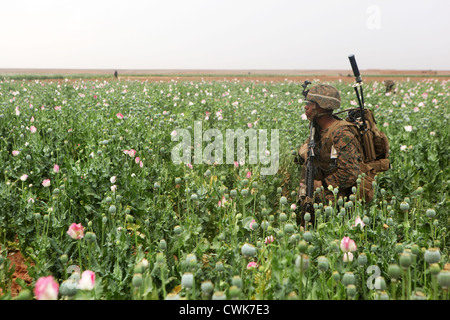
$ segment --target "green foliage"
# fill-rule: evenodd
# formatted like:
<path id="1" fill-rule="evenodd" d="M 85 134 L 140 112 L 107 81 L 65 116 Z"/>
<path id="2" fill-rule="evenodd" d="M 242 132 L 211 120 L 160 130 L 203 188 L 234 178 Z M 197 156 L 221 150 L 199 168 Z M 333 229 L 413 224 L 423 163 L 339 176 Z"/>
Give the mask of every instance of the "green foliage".
<path id="1" fill-rule="evenodd" d="M 73 298 L 118 299 L 165 299 L 169 292 L 193 299 L 212 298 L 201 291 L 201 283 L 209 279 L 214 285 L 214 291 L 224 291 L 229 299 L 232 278 L 238 275 L 243 283 L 237 294 L 244 299 L 347 299 L 347 287 L 332 278 L 334 271 L 341 275 L 352 270 L 356 279 L 356 299 L 375 299 L 377 290 L 366 287 L 368 266 L 377 266 L 389 287 L 395 287 L 397 295 L 388 290 L 390 298 L 411 297 L 408 286 L 403 290 L 407 275 L 394 284 L 386 274 L 389 264 L 399 263 L 395 243 L 402 242 L 406 250 L 416 244 L 421 248 L 439 247 L 441 251 L 440 269 L 448 263 L 449 177 L 448 87 L 446 80 L 410 81 L 398 82 L 396 94 L 384 94 L 384 86 L 376 82 L 365 84 L 365 103 L 373 112 L 380 128 L 390 139 L 392 169 L 378 175 L 374 201 L 366 206 L 356 200 L 352 208 L 346 208 L 345 215 L 318 213 L 306 230 L 298 224 L 301 212 L 289 208 L 295 203 L 300 171 L 292 159 L 308 135 L 308 122 L 303 119 L 302 86 L 294 82 L 273 83 L 247 82 L 163 82 L 67 80 L 61 81 L 16 81 L 11 79 L 0 82 L 0 159 L 2 166 L 0 177 L 0 242 L 13 241 L 17 234 L 21 251 L 30 261 L 29 274 L 34 279 L 52 274 L 59 284 L 70 276 L 69 268 L 76 266 L 96 272 L 96 288 L 90 292 L 79 291 Z M 196 164 L 192 158 L 193 168 L 171 162 L 171 150 L 177 144 L 171 138 L 172 131 L 183 128 L 193 133 L 194 121 L 202 121 L 203 131 L 213 128 L 225 133 L 227 129 L 272 129 L 280 129 L 279 171 L 273 176 L 260 175 L 261 164 L 225 164 L 225 154 L 222 164 Z M 422 288 L 429 299 L 444 297 L 442 290 L 436 290 L 421 251 L 411 269 L 413 289 Z M 91 242 L 84 238 L 75 241 L 66 233 L 72 223 L 80 223 L 97 237 Z M 344 236 L 354 239 L 357 248 L 352 262 L 344 262 L 339 243 Z M 343 109 L 355 103 L 353 88 L 347 83 L 332 83 L 340 90 Z M 191 291 L 181 286 L 181 278 L 186 271 L 194 274 L 194 287 Z M 241 248 L 246 241 L 257 248 L 255 257 L 242 257 Z M 294 264 L 301 254 L 308 254 L 309 266 L 303 273 Z M 322 272 L 316 267 L 319 256 L 328 258 L 329 268 Z M 133 283 L 135 267 L 143 261 L 149 263 Z M 363 229 L 354 226 L 356 217 L 370 219 Z M 400 209 L 400 203 L 409 197 L 410 207 L 406 213 Z M 363 252 L 367 257 L 367 265 L 358 265 L 357 259 Z M 432 220 L 425 213 L 428 208 L 435 208 L 436 214 Z M 196 263 L 185 262 L 190 254 L 196 255 Z M 1 274 L 7 282 L 12 277 L 3 270 Z M 44 179 L 51 179 L 49 188 L 42 185 Z M 167 247 L 161 250 L 160 239 L 165 239 Z M 257 268 L 247 268 L 250 261 L 258 264 Z M 335 202 L 333 213 L 343 209 Z M 254 219 L 257 225 L 254 230 L 249 225 Z M 306 252 L 298 241 L 306 241 Z M 288 200 L 286 205 L 279 201 L 282 196 Z M 30 131 L 31 126 L 37 127 L 36 134 Z M 59 172 L 54 171 L 54 164 L 59 165 Z M 270 235 L 275 242 L 265 242 Z M 67 262 L 59 259 L 67 254 Z"/>

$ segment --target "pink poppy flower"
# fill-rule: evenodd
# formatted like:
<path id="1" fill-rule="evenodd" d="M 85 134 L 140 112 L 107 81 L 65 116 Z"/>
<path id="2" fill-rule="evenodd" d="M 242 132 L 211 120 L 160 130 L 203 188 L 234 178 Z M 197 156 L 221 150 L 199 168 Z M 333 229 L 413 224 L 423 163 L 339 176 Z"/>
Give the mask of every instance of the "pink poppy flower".
<path id="1" fill-rule="evenodd" d="M 95 274 L 93 271 L 87 270 L 82 273 L 82 274 L 78 284 L 78 289 L 82 290 L 86 290 L 90 291 L 90 290 L 94 289 L 95 285 Z"/>
<path id="2" fill-rule="evenodd" d="M 247 269 L 251 269 L 253 268 L 257 269 L 259 266 L 257 263 L 252 261 L 253 262 L 249 262 L 247 266 Z"/>
<path id="3" fill-rule="evenodd" d="M 59 173 L 60 169 L 59 165 L 55 164 L 53 168 L 53 170 L 55 173 Z"/>
<path id="4" fill-rule="evenodd" d="M 122 119 L 125 117 L 120 113 L 117 113 L 116 116 L 117 118 Z"/>
<path id="5" fill-rule="evenodd" d="M 42 186 L 47 187 L 49 187 L 51 184 L 50 179 L 46 179 L 42 182 Z"/>
<path id="6" fill-rule="evenodd" d="M 248 171 L 246 175 L 247 178 L 251 178 L 252 173 L 249 171 Z"/>
<path id="7" fill-rule="evenodd" d="M 360 225 L 361 231 L 364 228 L 365 224 L 361 219 L 359 216 L 357 218 L 356 216 L 355 223 L 355 224 L 351 226 L 354 227 Z"/>
<path id="8" fill-rule="evenodd" d="M 82 223 L 76 224 L 77 223 L 72 223 L 67 232 L 67 233 L 71 238 L 76 240 L 84 237 L 84 227 L 80 224 Z"/>
<path id="9" fill-rule="evenodd" d="M 32 133 L 36 133 L 37 129 L 35 126 L 31 126 L 30 128 L 30 132 Z"/>
<path id="10" fill-rule="evenodd" d="M 271 236 L 266 237 L 264 243 L 265 241 L 265 244 L 273 243 L 274 242 L 274 238 L 272 234 Z"/>
<path id="11" fill-rule="evenodd" d="M 344 253 L 343 261 L 346 262 L 352 262 L 353 260 L 353 254 L 351 252 L 348 252 Z"/>
<path id="12" fill-rule="evenodd" d="M 132 149 L 130 150 L 128 150 L 128 154 L 130 157 L 134 157 L 136 153 L 136 150 Z"/>
<path id="13" fill-rule="evenodd" d="M 20 151 L 16 150 L 13 150 L 12 153 L 13 156 L 15 156 L 19 155 Z"/>
<path id="14" fill-rule="evenodd" d="M 349 237 L 344 237 L 341 241 L 340 246 L 341 250 L 346 253 L 349 252 L 353 252 L 357 250 L 357 248 L 355 242 Z"/>
<path id="15" fill-rule="evenodd" d="M 136 157 L 135 160 L 136 164 L 138 164 L 140 160 L 140 157 Z"/>
<path id="16" fill-rule="evenodd" d="M 143 166 L 143 162 L 141 160 L 139 164 L 142 169 Z"/>
<path id="17" fill-rule="evenodd" d="M 34 292 L 35 295 L 37 300 L 57 300 L 59 291 L 59 287 L 58 283 L 54 280 L 53 276 L 49 276 L 47 277 L 42 277 L 38 279 L 35 285 Z"/>

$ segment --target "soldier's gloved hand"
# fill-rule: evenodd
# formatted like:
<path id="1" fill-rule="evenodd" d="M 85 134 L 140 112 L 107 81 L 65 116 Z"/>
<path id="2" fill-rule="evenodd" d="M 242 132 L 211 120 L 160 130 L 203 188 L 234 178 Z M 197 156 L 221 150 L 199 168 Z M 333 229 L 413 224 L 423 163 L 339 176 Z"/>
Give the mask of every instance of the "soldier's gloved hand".
<path id="1" fill-rule="evenodd" d="M 308 146 L 306 143 L 300 148 L 299 153 L 299 155 L 303 161 L 304 163 L 307 159 L 308 153 Z"/>

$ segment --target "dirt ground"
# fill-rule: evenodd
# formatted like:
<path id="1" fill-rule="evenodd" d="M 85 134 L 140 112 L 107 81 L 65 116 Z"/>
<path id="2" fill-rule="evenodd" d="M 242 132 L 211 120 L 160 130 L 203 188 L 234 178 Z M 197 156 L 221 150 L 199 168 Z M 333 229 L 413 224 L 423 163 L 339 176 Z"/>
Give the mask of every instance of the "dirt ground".
<path id="1" fill-rule="evenodd" d="M 136 80 L 153 82 L 188 81 L 204 80 L 205 81 L 237 81 L 244 82 L 248 81 L 271 82 L 281 82 L 288 81 L 301 82 L 308 80 L 320 79 L 322 81 L 333 81 L 354 82 L 355 80 L 351 69 L 347 70 L 137 70 L 117 69 L 119 80 Z M 390 79 L 397 81 L 402 81 L 409 78 L 418 80 L 434 78 L 445 79 L 450 79 L 450 71 L 438 70 L 387 70 L 370 69 L 366 70 L 360 70 L 361 76 L 364 82 L 379 81 Z M 103 80 L 113 80 L 114 69 L 0 69 L 0 79 L 2 75 L 14 75 L 69 76 L 75 81 L 77 76 L 87 76 L 94 79 Z"/>
<path id="2" fill-rule="evenodd" d="M 11 251 L 10 249 L 6 258 L 11 261 L 10 268 L 14 267 L 15 270 L 12 276 L 11 293 L 11 297 L 16 297 L 20 291 L 22 289 L 20 285 L 16 283 L 16 279 L 19 278 L 25 281 L 28 285 L 32 284 L 33 279 L 29 276 L 26 263 L 24 258 L 20 251 L 13 249 Z M 2 290 L 0 287 L 0 298 L 3 294 Z"/>

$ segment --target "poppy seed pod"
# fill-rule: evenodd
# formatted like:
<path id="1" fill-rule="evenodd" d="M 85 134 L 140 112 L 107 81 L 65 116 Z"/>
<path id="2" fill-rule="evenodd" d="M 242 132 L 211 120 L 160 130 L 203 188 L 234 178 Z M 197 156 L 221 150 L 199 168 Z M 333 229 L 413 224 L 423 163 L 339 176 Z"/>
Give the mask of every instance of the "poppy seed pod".
<path id="1" fill-rule="evenodd" d="M 177 236 L 178 235 L 180 234 L 182 230 L 181 226 L 178 225 L 174 227 L 174 232 Z"/>
<path id="2" fill-rule="evenodd" d="M 409 210 L 410 207 L 408 203 L 404 201 L 402 203 L 401 201 L 400 208 L 401 210 L 405 211 Z"/>
<path id="3" fill-rule="evenodd" d="M 308 269 L 309 265 L 309 256 L 305 254 L 300 254 L 302 255 L 297 256 L 295 263 L 296 268 L 299 269 L 302 267 L 302 271 L 306 271 Z"/>
<path id="4" fill-rule="evenodd" d="M 161 239 L 159 243 L 159 248 L 161 251 L 165 251 L 167 248 L 167 241 L 166 243 L 165 239 Z"/>
<path id="5" fill-rule="evenodd" d="M 431 265 L 430 263 L 429 270 L 430 268 L 430 273 L 435 276 L 440 272 L 440 267 L 438 263 L 432 263 Z"/>
<path id="6" fill-rule="evenodd" d="M 140 287 L 142 284 L 143 283 L 142 274 L 137 273 L 139 274 L 134 274 L 133 278 L 132 279 L 132 283 L 134 287 Z"/>
<path id="7" fill-rule="evenodd" d="M 424 257 L 426 262 L 430 264 L 434 263 L 438 263 L 440 261 L 441 257 L 440 253 L 438 248 L 429 248 L 429 249 L 425 251 Z"/>
<path id="8" fill-rule="evenodd" d="M 219 272 L 223 272 L 225 269 L 223 263 L 221 261 L 217 261 L 219 262 L 216 262 L 216 270 Z"/>
<path id="9" fill-rule="evenodd" d="M 165 262 L 164 255 L 160 252 L 156 254 L 156 262 L 161 265 L 162 264 L 166 263 Z"/>
<path id="10" fill-rule="evenodd" d="M 232 285 L 238 287 L 238 288 L 242 288 L 242 280 L 240 276 L 233 276 L 232 281 Z"/>
<path id="11" fill-rule="evenodd" d="M 304 215 L 304 219 L 307 223 L 308 222 L 311 220 L 311 216 L 310 213 L 306 212 Z"/>
<path id="12" fill-rule="evenodd" d="M 253 257 L 256 253 L 256 249 L 253 245 L 246 243 L 242 246 L 241 251 L 242 255 L 246 256 L 247 257 Z"/>
<path id="13" fill-rule="evenodd" d="M 296 292 L 294 291 L 293 291 L 289 293 L 288 296 L 288 300 L 298 300 L 298 296 Z"/>
<path id="14" fill-rule="evenodd" d="M 193 274 L 189 272 L 185 272 L 182 277 L 181 281 L 182 287 L 186 288 L 187 289 L 192 289 L 192 288 L 194 284 L 194 279 Z"/>
<path id="15" fill-rule="evenodd" d="M 306 241 L 302 240 L 301 240 L 298 245 L 298 248 L 301 253 L 305 253 L 307 251 L 308 245 Z"/>
<path id="16" fill-rule="evenodd" d="M 360 253 L 358 256 L 357 263 L 358 261 L 358 265 L 362 265 L 360 266 L 366 265 L 368 260 L 366 254 L 364 253 Z"/>
<path id="17" fill-rule="evenodd" d="M 323 256 L 319 256 L 321 257 L 318 257 L 318 267 L 321 272 L 326 272 L 329 268 L 329 262 L 327 258 Z"/>
<path id="18" fill-rule="evenodd" d="M 289 223 L 287 223 L 284 227 L 284 232 L 288 234 L 293 234 L 295 231 L 295 229 L 293 225 Z"/>
<path id="19" fill-rule="evenodd" d="M 286 205 L 287 203 L 288 202 L 286 197 L 284 196 L 283 195 L 280 199 L 280 203 L 283 205 Z"/>
<path id="20" fill-rule="evenodd" d="M 364 223 L 365 224 L 369 224 L 370 222 L 370 221 L 369 217 L 365 216 L 364 216 L 362 220 Z"/>
<path id="21" fill-rule="evenodd" d="M 213 295 L 212 300 L 226 300 L 226 297 L 223 291 L 215 291 Z"/>
<path id="22" fill-rule="evenodd" d="M 402 273 L 401 269 L 400 268 L 397 264 L 390 264 L 388 268 L 388 274 L 391 280 L 394 281 L 395 281 L 401 277 Z"/>
<path id="23" fill-rule="evenodd" d="M 353 273 L 354 272 L 347 272 L 343 275 L 342 280 L 342 284 L 343 282 L 344 286 L 353 285 L 356 283 L 356 279 Z"/>
<path id="24" fill-rule="evenodd" d="M 385 292 L 387 291 L 380 291 L 377 296 L 377 300 L 389 300 L 389 297 L 387 293 Z"/>
<path id="25" fill-rule="evenodd" d="M 310 231 L 305 231 L 303 235 L 303 239 L 308 242 L 310 242 L 312 239 L 312 235 Z"/>
<path id="26" fill-rule="evenodd" d="M 69 279 L 62 282 L 59 289 L 59 293 L 62 295 L 70 297 L 74 296 L 78 291 L 78 283 L 73 279 Z"/>
<path id="27" fill-rule="evenodd" d="M 404 249 L 404 248 L 402 243 L 396 243 L 395 245 L 395 249 L 396 253 L 400 254 L 403 253 Z"/>
<path id="28" fill-rule="evenodd" d="M 229 293 L 231 298 L 237 298 L 239 296 L 240 292 L 240 288 L 239 288 L 236 286 L 231 286 L 229 289 Z"/>
<path id="29" fill-rule="evenodd" d="M 412 300 L 426 300 L 427 298 L 426 294 L 422 291 L 418 290 L 415 290 L 412 294 L 410 298 Z"/>
<path id="30" fill-rule="evenodd" d="M 387 286 L 385 280 L 382 276 L 379 276 L 375 278 L 375 282 L 374 285 L 377 290 L 382 290 L 382 291 L 386 290 Z"/>
<path id="31" fill-rule="evenodd" d="M 427 209 L 426 214 L 428 218 L 433 219 L 436 215 L 436 211 L 433 209 Z"/>
<path id="32" fill-rule="evenodd" d="M 94 243 L 96 241 L 96 237 L 95 233 L 91 232 L 86 232 L 85 237 L 86 241 L 88 241 L 90 243 Z"/>
<path id="33" fill-rule="evenodd" d="M 420 248 L 417 244 L 413 244 L 411 247 L 411 251 L 413 255 L 414 254 L 416 256 L 421 252 Z"/>
<path id="34" fill-rule="evenodd" d="M 393 226 L 394 224 L 394 220 L 391 218 L 387 218 L 386 223 L 388 226 Z"/>
<path id="35" fill-rule="evenodd" d="M 411 266 L 412 261 L 411 260 L 411 255 L 407 253 L 401 253 L 399 258 L 399 262 L 401 267 L 406 270 L 407 269 Z"/>
<path id="36" fill-rule="evenodd" d="M 350 298 L 354 298 L 356 294 L 356 286 L 353 284 L 349 284 L 346 289 L 348 297 Z"/>
<path id="37" fill-rule="evenodd" d="M 209 280 L 205 281 L 203 281 L 201 285 L 201 290 L 204 294 L 208 295 L 212 293 L 214 288 L 214 284 Z"/>
<path id="38" fill-rule="evenodd" d="M 448 290 L 450 286 L 450 271 L 448 270 L 441 270 L 437 276 L 437 281 L 440 286 L 444 289 Z"/>
<path id="39" fill-rule="evenodd" d="M 335 282 L 339 282 L 340 280 L 340 275 L 338 271 L 333 271 L 332 276 L 332 278 Z"/>
<path id="40" fill-rule="evenodd" d="M 188 254 L 186 257 L 186 263 L 189 265 L 195 265 L 197 263 L 197 259 L 195 255 L 193 254 Z"/>

